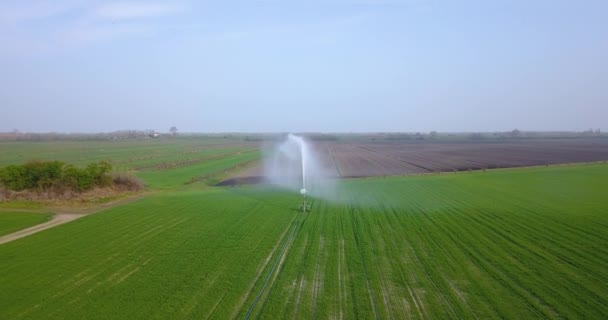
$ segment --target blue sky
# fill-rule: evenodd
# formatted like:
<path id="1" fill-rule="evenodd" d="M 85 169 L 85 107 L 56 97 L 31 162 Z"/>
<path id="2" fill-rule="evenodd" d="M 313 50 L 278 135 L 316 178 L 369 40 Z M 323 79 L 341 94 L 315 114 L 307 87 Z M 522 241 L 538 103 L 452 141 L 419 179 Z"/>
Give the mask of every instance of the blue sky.
<path id="1" fill-rule="evenodd" d="M 1 1 L 0 8 L 0 131 L 18 129 L 25 131 L 97 132 L 124 129 L 155 129 L 163 132 L 175 124 L 181 131 L 221 132 L 226 131 L 486 131 L 519 129 L 528 130 L 580 130 L 605 127 L 608 116 L 608 1 L 545 1 L 337 0 L 169 1 Z"/>

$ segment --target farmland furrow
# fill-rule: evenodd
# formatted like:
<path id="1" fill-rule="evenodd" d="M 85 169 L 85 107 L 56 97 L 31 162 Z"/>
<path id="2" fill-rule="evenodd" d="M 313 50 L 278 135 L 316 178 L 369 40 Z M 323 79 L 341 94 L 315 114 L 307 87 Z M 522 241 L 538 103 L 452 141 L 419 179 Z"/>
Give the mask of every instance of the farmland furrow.
<path id="1" fill-rule="evenodd" d="M 299 227 L 301 224 L 302 215 L 298 214 L 294 219 L 290 226 L 292 231 L 291 232 L 283 245 L 283 246 L 263 283 L 261 288 L 245 316 L 244 319 L 249 319 L 254 309 L 264 293 L 264 291 L 269 283 L 270 280 L 273 276 L 276 269 L 279 264 L 279 262 L 284 261 L 284 255 L 288 248 L 291 243 L 294 236 L 299 229 Z"/>
<path id="2" fill-rule="evenodd" d="M 356 146 L 359 148 L 363 150 L 381 155 L 385 157 L 393 159 L 407 164 L 421 169 L 428 172 L 432 172 L 436 170 L 434 170 L 429 168 L 421 165 L 406 161 L 397 157 L 394 157 L 390 155 L 382 153 L 378 151 L 364 147 L 360 146 Z"/>

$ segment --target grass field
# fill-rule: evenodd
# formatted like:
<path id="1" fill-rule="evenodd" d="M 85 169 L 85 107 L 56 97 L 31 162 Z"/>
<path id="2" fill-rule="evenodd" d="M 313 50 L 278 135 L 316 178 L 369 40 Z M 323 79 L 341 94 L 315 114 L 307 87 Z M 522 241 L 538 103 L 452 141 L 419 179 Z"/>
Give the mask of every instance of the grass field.
<path id="1" fill-rule="evenodd" d="M 147 185 L 153 188 L 161 188 L 174 187 L 197 181 L 197 179 L 203 179 L 213 174 L 221 173 L 226 170 L 233 168 L 239 165 L 259 159 L 261 155 L 259 151 L 245 152 L 235 154 L 231 154 L 191 165 L 164 170 L 148 171 L 143 171 L 138 173 L 139 177 L 143 178 Z"/>
<path id="2" fill-rule="evenodd" d="M 16 212 L 6 212 L 0 211 L 0 236 L 1 236 L 23 229 L 42 223 L 49 220 L 53 214 L 47 213 Z"/>
<path id="3" fill-rule="evenodd" d="M 111 163 L 115 171 L 128 171 L 133 172 L 145 182 L 147 187 L 158 189 L 180 186 L 194 182 L 213 183 L 219 182 L 216 177 L 223 177 L 226 172 L 231 172 L 256 161 L 260 159 L 261 153 L 257 144 L 238 138 L 209 137 L 205 138 L 198 137 L 194 139 L 187 138 L 171 139 L 152 139 L 105 141 L 75 141 L 37 142 L 0 142 L 0 166 L 38 160 L 58 160 L 77 165 L 84 166 L 92 162 L 107 161 Z"/>
<path id="4" fill-rule="evenodd" d="M 315 199 L 311 213 L 298 213 L 298 196 L 262 186 L 210 188 L 195 183 L 175 191 L 165 186 L 164 191 L 139 201 L 90 216 L 0 246 L 0 319 L 158 319 L 243 318 L 250 310 L 252 318 L 363 318 L 500 318 L 519 319 L 542 318 L 575 318 L 600 319 L 608 317 L 608 198 L 604 196 L 608 185 L 608 165 L 579 165 L 384 179 L 345 180 L 340 182 L 339 203 Z"/>
<path id="5" fill-rule="evenodd" d="M 66 141 L 44 142 L 0 142 L 0 148 L 2 152 L 0 156 L 0 166 L 22 163 L 33 160 L 58 160 L 82 166 L 103 160 L 111 162 L 116 168 L 125 170 L 136 169 L 154 170 L 160 166 L 177 165 L 181 162 L 204 160 L 214 157 L 248 151 L 255 149 L 255 144 L 246 142 L 240 139 L 232 138 L 214 138 L 210 137 L 193 139 L 184 138 L 176 139 L 154 139 L 103 141 Z"/>

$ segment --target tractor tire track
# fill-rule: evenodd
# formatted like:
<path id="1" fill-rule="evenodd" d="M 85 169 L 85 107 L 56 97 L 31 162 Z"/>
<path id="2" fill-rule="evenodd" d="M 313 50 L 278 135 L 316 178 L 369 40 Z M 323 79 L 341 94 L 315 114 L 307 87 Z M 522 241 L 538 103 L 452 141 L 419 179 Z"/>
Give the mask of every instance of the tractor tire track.
<path id="1" fill-rule="evenodd" d="M 258 294 L 254 300 L 247 313 L 244 318 L 246 320 L 250 318 L 253 312 L 253 311 L 263 295 L 265 290 L 274 274 L 278 266 L 284 262 L 286 257 L 284 256 L 293 240 L 296 233 L 300 228 L 303 222 L 302 213 L 298 213 L 298 217 L 292 222 L 292 229 L 281 250 L 275 260 Z"/>

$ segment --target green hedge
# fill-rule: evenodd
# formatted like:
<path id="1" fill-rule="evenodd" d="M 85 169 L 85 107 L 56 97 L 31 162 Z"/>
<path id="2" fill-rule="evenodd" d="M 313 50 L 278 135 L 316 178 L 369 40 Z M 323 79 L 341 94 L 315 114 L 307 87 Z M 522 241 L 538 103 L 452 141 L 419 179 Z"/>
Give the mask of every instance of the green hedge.
<path id="1" fill-rule="evenodd" d="M 84 168 L 78 167 L 58 161 L 48 161 L 44 162 L 34 161 L 20 165 L 10 165 L 0 169 L 0 184 L 4 185 L 7 189 L 15 191 L 30 190 L 47 190 L 54 189 L 58 190 L 67 189 L 80 192 L 85 191 L 97 186 L 102 187 L 113 184 L 109 173 L 112 168 L 110 164 L 104 161 L 97 163 L 92 163 Z"/>

